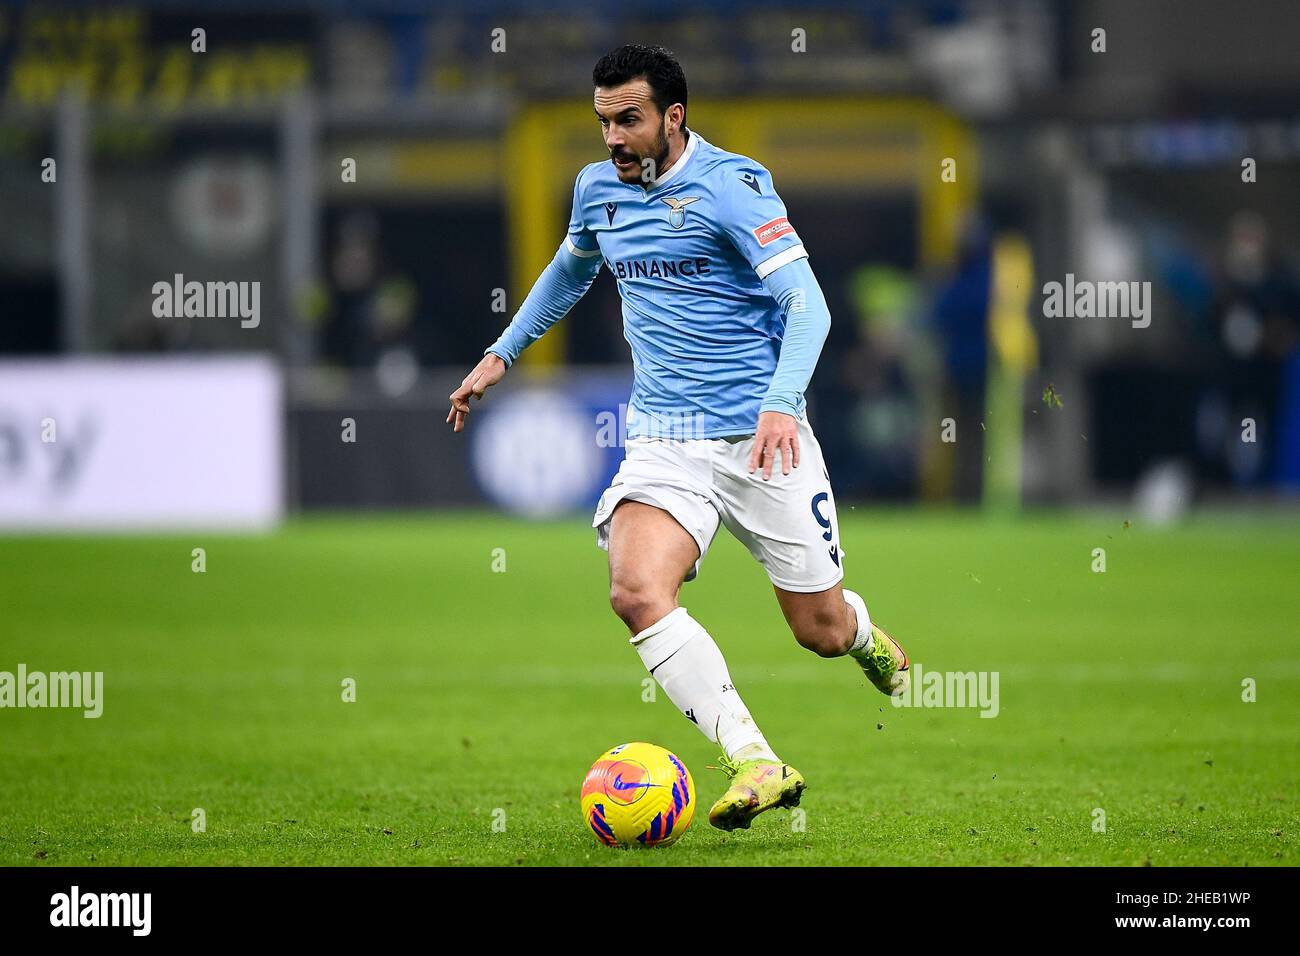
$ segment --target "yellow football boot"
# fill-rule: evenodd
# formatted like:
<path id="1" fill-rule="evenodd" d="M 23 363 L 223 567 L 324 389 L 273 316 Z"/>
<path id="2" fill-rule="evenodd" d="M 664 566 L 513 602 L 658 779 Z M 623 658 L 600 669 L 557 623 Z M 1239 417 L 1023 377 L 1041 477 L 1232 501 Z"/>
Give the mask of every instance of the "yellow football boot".
<path id="1" fill-rule="evenodd" d="M 890 696 L 900 696 L 906 691 L 910 677 L 909 672 L 910 662 L 902 647 L 879 627 L 872 622 L 872 641 L 866 656 L 856 658 L 864 674 L 877 689 Z"/>
<path id="2" fill-rule="evenodd" d="M 748 829 L 755 816 L 774 807 L 792 808 L 798 805 L 806 783 L 803 776 L 789 764 L 763 759 L 733 761 L 724 755 L 719 758 L 719 767 L 731 780 L 730 788 L 712 806 L 709 813 L 710 823 L 721 830 Z"/>

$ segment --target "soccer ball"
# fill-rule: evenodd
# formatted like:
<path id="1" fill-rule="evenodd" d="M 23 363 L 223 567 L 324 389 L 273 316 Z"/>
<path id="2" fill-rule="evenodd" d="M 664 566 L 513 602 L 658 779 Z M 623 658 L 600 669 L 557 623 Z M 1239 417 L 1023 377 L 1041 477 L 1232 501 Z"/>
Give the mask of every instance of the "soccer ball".
<path id="1" fill-rule="evenodd" d="M 611 846 L 666 846 L 677 840 L 689 826 L 695 812 L 695 787 L 689 771 L 676 756 L 664 748 L 646 742 L 635 742 L 618 745 L 597 759 L 583 781 L 580 797 L 582 818 L 602 843 Z"/>

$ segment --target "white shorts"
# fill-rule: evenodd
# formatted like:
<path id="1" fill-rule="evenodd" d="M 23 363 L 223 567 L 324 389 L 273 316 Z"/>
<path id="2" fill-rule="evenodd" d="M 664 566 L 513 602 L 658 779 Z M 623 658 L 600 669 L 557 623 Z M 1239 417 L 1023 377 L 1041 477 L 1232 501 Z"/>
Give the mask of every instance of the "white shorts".
<path id="1" fill-rule="evenodd" d="M 626 442 L 626 456 L 609 488 L 601 496 L 593 520 L 598 546 L 608 551 L 610 519 L 615 508 L 622 500 L 640 501 L 667 511 L 695 540 L 701 554 L 684 580 L 693 580 L 721 522 L 755 556 L 775 586 L 793 592 L 819 592 L 832 587 L 844 577 L 834 501 L 821 449 L 805 416 L 798 423 L 800 464 L 787 475 L 781 474 L 779 456 L 769 480 L 763 481 L 760 468 L 750 475 L 746 469 L 755 437 L 677 440 L 634 438 Z"/>

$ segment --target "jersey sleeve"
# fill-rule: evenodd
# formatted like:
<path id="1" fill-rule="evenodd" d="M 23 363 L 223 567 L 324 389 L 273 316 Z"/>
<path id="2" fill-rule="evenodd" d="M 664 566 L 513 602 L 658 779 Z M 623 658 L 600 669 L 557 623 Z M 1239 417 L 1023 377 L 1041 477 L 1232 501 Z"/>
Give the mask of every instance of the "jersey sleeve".
<path id="1" fill-rule="evenodd" d="M 785 205 L 775 191 L 770 173 L 761 165 L 752 163 L 747 165 L 727 166 L 722 171 L 723 181 L 720 188 L 722 212 L 721 224 L 731 241 L 754 269 L 759 279 L 763 279 L 782 266 L 808 255 L 801 240 L 787 217 Z"/>
<path id="2" fill-rule="evenodd" d="M 595 258 L 600 256 L 600 250 L 595 233 L 587 228 L 584 221 L 582 193 L 583 174 L 581 172 L 575 180 L 571 217 L 565 242 L 566 247 L 573 255 L 583 258 Z"/>
<path id="3" fill-rule="evenodd" d="M 557 250 L 552 262 L 544 269 L 510 323 L 498 339 L 484 351 L 499 355 L 509 368 L 530 344 L 538 339 L 554 324 L 566 315 L 593 283 L 602 265 L 600 250 L 594 233 L 587 229 L 583 222 L 581 193 L 583 177 L 580 173 L 575 182 L 573 207 L 569 226 L 564 242 Z"/>
<path id="4" fill-rule="evenodd" d="M 804 394 L 818 361 L 831 325 L 831 319 L 824 295 L 807 261 L 803 258 L 777 269 L 762 280 L 764 287 L 780 305 L 786 322 L 777 366 L 768 390 L 760 407 L 760 412 L 776 411 L 798 417 L 806 406 Z"/>

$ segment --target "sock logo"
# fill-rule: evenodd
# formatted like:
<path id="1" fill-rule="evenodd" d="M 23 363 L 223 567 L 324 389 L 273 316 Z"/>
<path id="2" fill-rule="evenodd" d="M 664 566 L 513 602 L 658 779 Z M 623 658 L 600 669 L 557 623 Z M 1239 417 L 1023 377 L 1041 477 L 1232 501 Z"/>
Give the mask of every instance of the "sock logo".
<path id="1" fill-rule="evenodd" d="M 687 709 L 684 713 L 687 718 L 698 725 L 698 721 L 692 709 Z"/>
<path id="2" fill-rule="evenodd" d="M 721 691 L 724 693 L 728 691 L 735 691 L 734 685 L 730 683 L 727 683 L 722 686 Z"/>

